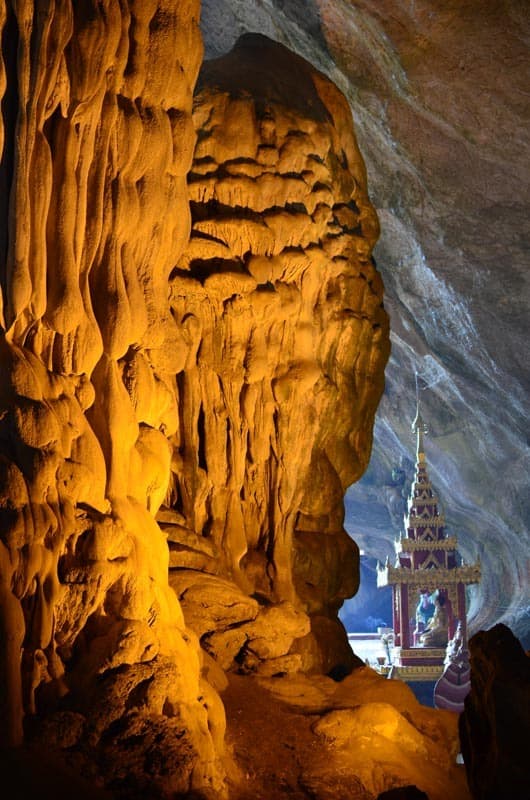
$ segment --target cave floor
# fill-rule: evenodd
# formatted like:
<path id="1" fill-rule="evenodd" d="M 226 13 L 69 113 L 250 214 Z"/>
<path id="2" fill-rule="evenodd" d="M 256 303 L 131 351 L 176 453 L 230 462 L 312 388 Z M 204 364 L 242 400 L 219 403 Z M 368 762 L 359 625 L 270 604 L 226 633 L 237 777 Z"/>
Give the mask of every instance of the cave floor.
<path id="1" fill-rule="evenodd" d="M 470 800 L 464 767 L 455 763 L 458 750 L 457 716 L 420 705 L 404 682 L 384 680 L 371 669 L 361 668 L 338 684 L 323 676 L 290 676 L 268 679 L 231 674 L 227 676 L 228 686 L 221 694 L 227 719 L 226 737 L 228 761 L 227 774 L 230 800 L 373 800 L 388 789 L 414 785 L 426 793 L 431 800 L 445 800 L 450 793 L 452 800 Z"/>
<path id="2" fill-rule="evenodd" d="M 405 683 L 383 679 L 372 670 L 362 667 L 338 684 L 324 676 L 291 675 L 278 678 L 260 678 L 249 675 L 228 674 L 226 688 L 220 692 L 226 715 L 226 774 L 228 800 L 375 800 L 382 790 L 415 784 L 433 800 L 470 800 L 463 767 L 456 764 L 457 728 L 455 715 L 421 706 Z M 76 769 L 76 753 L 61 755 L 30 747 L 0 753 L 3 787 L 9 786 L 9 800 L 28 800 L 32 798 L 60 800 L 73 797 L 90 800 L 118 797 L 142 798 L 162 796 L 148 786 L 128 795 L 94 789 L 82 769 Z M 208 790 L 189 793 L 189 797 L 218 798 Z"/>
<path id="3" fill-rule="evenodd" d="M 329 759 L 312 727 L 321 715 L 309 713 L 306 709 L 294 709 L 277 698 L 253 677 L 230 674 L 228 687 L 222 694 L 227 720 L 227 744 L 238 766 L 238 774 L 230 775 L 230 800 L 307 800 L 318 796 L 319 800 L 334 800 L 346 796 L 352 800 L 364 798 L 364 793 L 358 794 L 355 786 L 345 786 L 344 777 L 339 774 L 329 778 Z"/>

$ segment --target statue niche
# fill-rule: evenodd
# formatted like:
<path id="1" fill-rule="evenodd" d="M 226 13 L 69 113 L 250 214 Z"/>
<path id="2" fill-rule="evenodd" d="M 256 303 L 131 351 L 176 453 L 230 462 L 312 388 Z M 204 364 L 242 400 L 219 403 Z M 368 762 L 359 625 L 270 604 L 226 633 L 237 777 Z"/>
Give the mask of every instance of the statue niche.
<path id="1" fill-rule="evenodd" d="M 448 641 L 448 632 L 449 622 L 448 611 L 446 605 L 446 600 L 443 594 L 437 593 L 434 602 L 434 609 L 432 615 L 428 620 L 427 623 L 419 637 L 419 643 L 424 647 L 433 647 L 437 648 L 446 646 Z"/>

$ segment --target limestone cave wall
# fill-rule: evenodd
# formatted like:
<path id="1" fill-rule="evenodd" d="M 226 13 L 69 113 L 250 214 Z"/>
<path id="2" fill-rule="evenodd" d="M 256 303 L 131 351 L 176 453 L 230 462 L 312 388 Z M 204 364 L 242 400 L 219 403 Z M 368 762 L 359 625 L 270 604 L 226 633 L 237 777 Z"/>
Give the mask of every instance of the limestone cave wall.
<path id="1" fill-rule="evenodd" d="M 202 67 L 193 114 L 199 136 L 189 179 L 193 223 L 190 241 L 170 278 L 172 312 L 189 337 L 191 358 L 178 378 L 181 424 L 168 508 L 159 515 L 170 542 L 170 580 L 208 650 L 229 664 L 260 665 L 267 653 L 266 671 L 297 664 L 325 670 L 352 659 L 335 614 L 344 598 L 356 592 L 358 580 L 357 548 L 343 529 L 343 496 L 348 485 L 361 476 L 369 459 L 373 415 L 383 387 L 383 371 L 388 353 L 388 321 L 382 306 L 382 285 L 370 255 L 379 227 L 367 195 L 364 167 L 355 141 L 349 108 L 335 87 L 298 57 L 266 38 L 251 34 L 239 41 L 231 54 Z M 226 579 L 254 600 L 241 606 L 239 620 Z M 282 629 L 281 642 L 263 645 L 264 629 L 247 624 L 258 614 L 273 640 L 275 628 Z M 215 595 L 216 612 L 208 623 L 204 608 L 206 587 Z M 281 621 L 280 609 L 287 627 L 300 638 L 293 655 Z M 223 595 L 228 609 L 222 615 L 217 608 Z"/>
<path id="2" fill-rule="evenodd" d="M 300 669 L 325 671 L 352 660 L 335 610 L 356 588 L 356 548 L 342 528 L 344 491 L 368 464 L 374 411 L 383 389 L 383 370 L 388 354 L 388 321 L 382 306 L 382 285 L 370 256 L 378 229 L 346 101 L 328 80 L 282 48 L 248 39 L 230 57 L 204 69 L 192 120 L 192 95 L 202 57 L 196 0 L 19 2 L 0 4 L 1 57 L 0 358 L 0 689 L 3 744 L 18 745 L 27 736 L 70 751 L 104 783 L 121 792 L 149 787 L 162 795 L 206 787 L 222 796 L 223 707 L 213 686 L 222 686 L 222 668 L 271 673 Z"/>
<path id="3" fill-rule="evenodd" d="M 213 691 L 201 680 L 198 641 L 186 628 L 180 606 L 168 583 L 167 539 L 153 518 L 167 491 L 172 450 L 168 439 L 180 425 L 174 382 L 188 355 L 184 337 L 171 318 L 167 290 L 169 273 L 188 240 L 190 223 L 186 179 L 196 138 L 191 117 L 192 94 L 202 56 L 198 2 L 34 2 L 0 5 L 2 33 L 2 153 L 0 510 L 1 654 L 2 735 L 5 743 L 19 744 L 33 716 L 56 710 L 54 735 L 73 744 L 83 736 L 95 750 L 106 737 L 123 757 L 122 772 L 135 771 L 136 752 L 122 743 L 150 728 L 153 751 L 178 745 L 183 757 L 170 776 L 155 759 L 152 778 L 181 791 L 194 784 L 215 783 L 223 722 Z M 101 764 L 101 770 L 116 774 L 116 764 Z M 110 727 L 120 718 L 120 730 Z"/>
<path id="4" fill-rule="evenodd" d="M 353 110 L 358 140 L 368 171 L 370 195 L 383 229 L 373 253 L 385 283 L 385 306 L 391 318 L 392 352 L 386 372 L 386 388 L 376 419 L 373 456 L 367 475 L 347 492 L 347 527 L 361 548 L 378 558 L 395 557 L 393 543 L 402 528 L 406 486 L 392 476 L 401 470 L 409 482 L 413 476 L 414 440 L 409 428 L 415 412 L 414 371 L 419 373 L 424 416 L 431 430 L 425 446 L 432 479 L 440 497 L 449 530 L 458 536 L 460 552 L 468 562 L 481 558 L 483 580 L 470 597 L 470 631 L 504 621 L 530 646 L 530 538 L 528 410 L 530 383 L 528 352 L 530 293 L 528 263 L 530 138 L 528 134 L 528 85 L 530 20 L 527 3 L 516 0 L 461 0 L 454 2 L 379 0 L 203 0 L 201 23 L 207 59 L 226 53 L 241 34 L 258 30 L 310 60 L 344 92 Z"/>

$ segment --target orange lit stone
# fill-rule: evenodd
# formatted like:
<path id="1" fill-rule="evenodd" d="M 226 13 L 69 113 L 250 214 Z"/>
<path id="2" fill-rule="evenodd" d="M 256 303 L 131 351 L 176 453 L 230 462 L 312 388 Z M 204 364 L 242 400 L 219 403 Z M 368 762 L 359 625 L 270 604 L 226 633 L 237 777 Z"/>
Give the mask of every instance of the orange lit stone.
<path id="1" fill-rule="evenodd" d="M 369 457 L 373 416 L 382 388 L 383 369 L 389 350 L 387 317 L 382 307 L 382 284 L 369 255 L 378 233 L 378 221 L 368 199 L 364 166 L 355 141 L 350 111 L 344 97 L 329 81 L 283 47 L 260 36 L 246 36 L 229 55 L 204 65 L 193 110 L 199 138 L 189 179 L 193 223 L 190 241 L 171 276 L 171 304 L 176 321 L 187 327 L 194 340 L 194 358 L 188 361 L 178 388 L 182 412 L 178 445 L 187 456 L 181 472 L 173 471 L 170 499 L 188 529 L 206 534 L 216 556 L 216 572 L 247 594 L 255 594 L 267 603 L 288 602 L 309 616 L 310 634 L 300 628 L 290 665 L 323 670 L 352 657 L 335 614 L 343 598 L 355 592 L 356 548 L 342 528 L 344 490 L 363 473 Z M 253 669 L 273 669 L 255 657 L 251 634 L 229 633 L 226 621 L 212 614 L 209 631 L 199 628 L 209 647 L 223 647 L 223 665 L 253 662 Z M 190 563 L 174 554 L 171 581 L 180 596 L 195 577 L 182 571 Z M 195 616 L 191 588 L 186 590 L 184 601 L 191 621 Z"/>
<path id="2" fill-rule="evenodd" d="M 187 360 L 188 344 L 172 320 L 167 300 L 168 275 L 190 234 L 186 179 L 195 140 L 191 114 L 192 93 L 202 55 L 197 0 L 136 3 L 101 2 L 50 4 L 44 14 L 39 4 L 25 0 L 15 5 L 0 3 L 2 35 L 1 89 L 15 99 L 2 106 L 3 166 L 14 164 L 8 205 L 1 227 L 8 228 L 7 251 L 2 251 L 0 368 L 0 460 L 1 732 L 3 743 L 20 744 L 24 716 L 54 711 L 62 696 L 69 696 L 69 708 L 84 716 L 84 725 L 73 726 L 68 746 L 75 746 L 81 736 L 95 757 L 103 736 L 119 762 L 120 737 L 109 735 L 109 725 L 121 718 L 129 736 L 145 737 L 142 748 L 157 747 L 153 732 L 163 727 L 160 763 L 148 779 L 164 793 L 206 784 L 221 789 L 222 707 L 200 677 L 200 652 L 195 636 L 186 630 L 178 600 L 168 584 L 168 541 L 153 518 L 166 494 L 173 452 L 167 438 L 179 425 L 173 378 Z M 60 747 L 62 719 L 52 713 L 45 719 L 45 741 Z M 122 765 L 140 785 L 146 780 L 137 756 L 128 761 Z M 162 765 L 176 746 L 189 754 L 168 772 Z M 116 763 L 103 768 L 102 780 L 119 777 Z"/>

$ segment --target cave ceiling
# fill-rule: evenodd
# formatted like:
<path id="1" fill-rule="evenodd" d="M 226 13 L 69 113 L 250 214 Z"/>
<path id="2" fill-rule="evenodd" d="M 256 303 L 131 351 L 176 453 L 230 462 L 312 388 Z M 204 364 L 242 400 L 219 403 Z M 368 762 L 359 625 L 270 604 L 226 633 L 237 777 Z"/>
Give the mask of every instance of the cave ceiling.
<path id="1" fill-rule="evenodd" d="M 430 431 L 426 447 L 433 482 L 439 494 L 450 531 L 457 535 L 464 559 L 481 558 L 484 581 L 471 602 L 472 628 L 504 619 L 523 637 L 530 629 L 529 445 L 527 400 L 530 381 L 528 350 L 530 282 L 528 270 L 530 138 L 528 134 L 528 97 L 530 16 L 528 2 L 445 2 L 382 0 L 376 4 L 362 0 L 204 0 L 201 22 L 207 60 L 227 52 L 241 33 L 258 31 L 292 48 L 332 78 L 350 100 L 359 143 L 367 166 L 370 195 L 381 221 L 381 237 L 373 253 L 386 287 L 385 306 L 391 318 L 392 354 L 386 372 L 386 388 L 376 421 L 372 461 L 363 479 L 347 491 L 345 526 L 364 550 L 382 559 L 393 553 L 392 541 L 399 532 L 404 509 L 403 488 L 412 474 L 414 441 L 410 428 L 415 406 L 414 372 L 418 371 L 422 406 Z"/>

